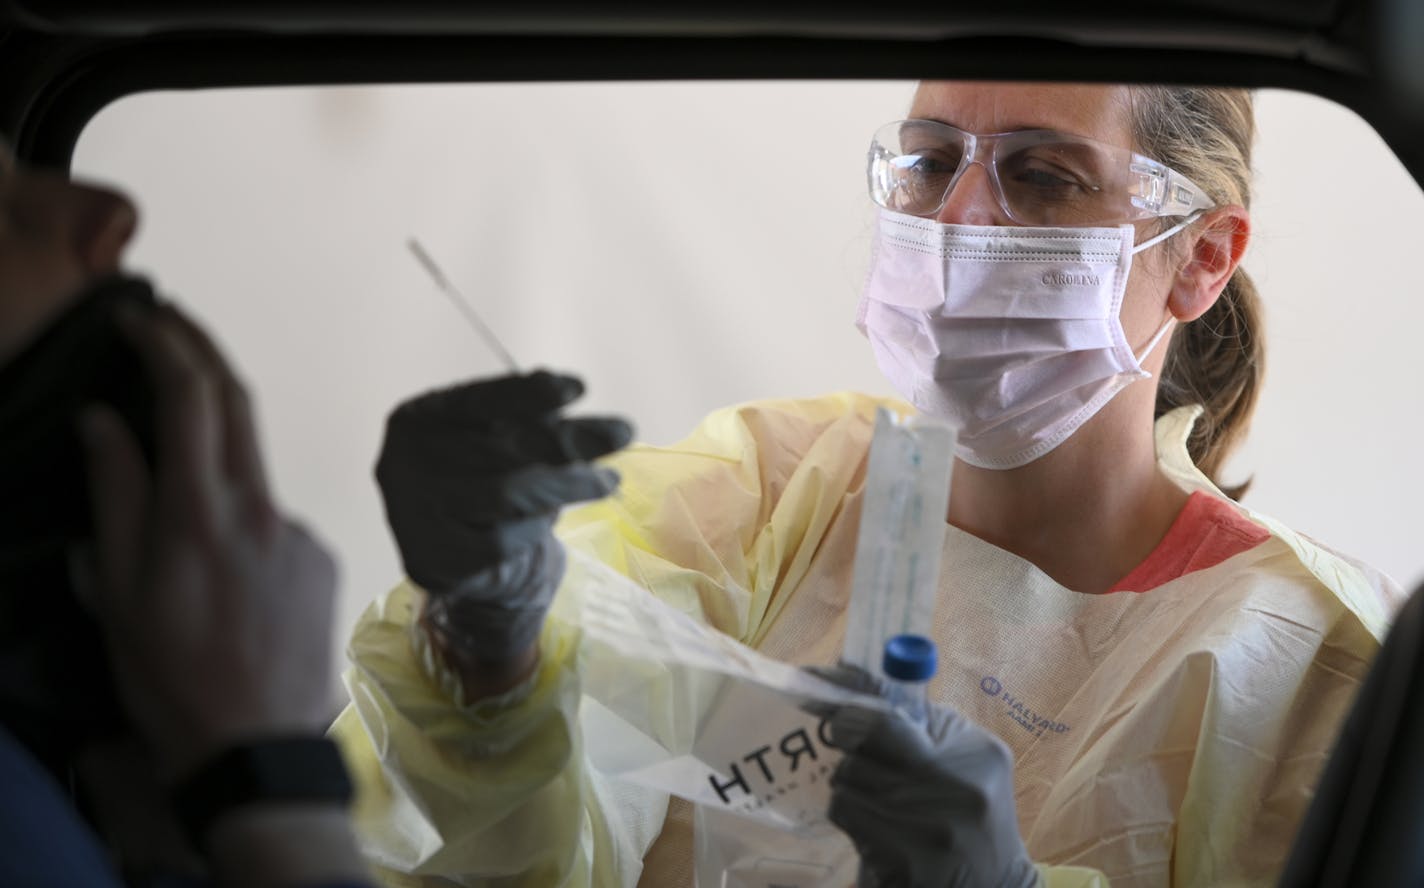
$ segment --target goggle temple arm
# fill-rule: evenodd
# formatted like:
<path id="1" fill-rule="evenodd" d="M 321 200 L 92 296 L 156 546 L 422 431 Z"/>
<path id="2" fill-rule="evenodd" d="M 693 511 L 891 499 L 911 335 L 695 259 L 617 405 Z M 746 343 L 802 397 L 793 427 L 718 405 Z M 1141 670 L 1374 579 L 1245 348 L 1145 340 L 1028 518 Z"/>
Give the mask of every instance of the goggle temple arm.
<path id="1" fill-rule="evenodd" d="M 1209 209 L 1214 205 L 1202 189 L 1185 176 L 1149 158 L 1134 154 L 1129 167 L 1130 176 L 1129 189 L 1131 203 L 1146 216 L 1186 216 L 1198 211 Z"/>

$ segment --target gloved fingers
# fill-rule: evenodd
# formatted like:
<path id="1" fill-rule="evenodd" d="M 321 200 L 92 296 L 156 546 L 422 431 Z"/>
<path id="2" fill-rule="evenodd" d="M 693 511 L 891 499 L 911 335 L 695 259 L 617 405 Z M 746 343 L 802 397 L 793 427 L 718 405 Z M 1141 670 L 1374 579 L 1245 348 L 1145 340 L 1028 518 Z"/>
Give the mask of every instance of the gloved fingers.
<path id="1" fill-rule="evenodd" d="M 801 667 L 804 671 L 822 680 L 843 688 L 870 695 L 881 695 L 880 681 L 859 667 L 843 663 L 838 663 L 833 665 L 816 665 Z M 799 703 L 800 708 L 823 720 L 829 721 L 844 704 L 814 699 L 805 699 Z"/>
<path id="2" fill-rule="evenodd" d="M 877 789 L 885 791 L 905 783 L 909 777 L 903 770 L 891 767 L 861 755 L 850 753 L 836 767 L 831 777 L 831 785 L 838 792 L 842 791 L 862 795 L 871 795 Z"/>
<path id="3" fill-rule="evenodd" d="M 942 759 L 947 756 L 967 755 L 978 751 L 985 733 L 971 722 L 947 707 L 935 706 L 930 713 L 931 724 L 914 723 L 902 713 L 897 712 L 876 722 L 856 749 L 857 753 L 893 767 L 907 768 L 931 759 Z"/>
<path id="4" fill-rule="evenodd" d="M 507 541 L 519 546 L 529 536 L 518 529 L 499 529 L 494 526 L 543 516 L 551 524 L 559 509 L 572 503 L 602 498 L 616 490 L 619 478 L 615 470 L 582 462 L 559 465 L 532 464 L 496 471 L 460 454 L 465 442 L 459 437 L 439 445 L 437 454 L 384 449 L 375 471 L 389 521 L 407 561 L 424 562 L 428 552 L 463 561 L 469 571 L 491 562 L 485 557 L 491 550 L 502 556 L 508 550 Z M 477 453 L 478 444 L 472 444 L 464 453 Z M 495 535 L 491 546 L 482 541 L 488 535 Z"/>
<path id="5" fill-rule="evenodd" d="M 930 711 L 926 727 L 927 742 L 936 752 L 937 759 L 943 762 L 962 761 L 965 772 L 974 771 L 984 772 L 993 771 L 1011 775 L 1013 768 L 1013 754 L 1004 741 L 969 718 L 946 706 L 933 706 Z"/>
<path id="6" fill-rule="evenodd" d="M 455 591 L 468 581 L 474 581 L 473 589 L 480 589 L 479 578 L 510 560 L 552 542 L 552 528 L 558 513 L 545 513 L 522 519 L 514 519 L 486 525 L 464 525 L 442 519 L 437 529 L 419 533 L 421 525 L 415 524 L 412 533 L 397 538 L 406 576 L 431 594 L 443 594 Z M 390 524 L 397 529 L 405 525 L 399 519 L 392 517 Z"/>
<path id="7" fill-rule="evenodd" d="M 864 859 L 879 873 L 896 873 L 920 877 L 894 884 L 926 884 L 924 877 L 931 873 L 941 876 L 957 871 L 957 884 L 980 884 L 1019 888 L 1035 884 L 1036 875 L 1018 831 L 1011 780 L 996 789 L 940 778 L 900 776 L 885 784 L 862 789 L 834 783 L 827 818 L 850 837 Z"/>
<path id="8" fill-rule="evenodd" d="M 895 810 L 919 808 L 942 811 L 948 817 L 955 811 L 973 812 L 983 809 L 984 790 L 970 783 L 976 775 L 968 773 L 962 781 L 954 771 L 933 767 L 934 762 L 921 762 L 915 767 L 892 766 L 856 753 L 843 758 L 832 774 L 831 782 L 834 792 L 847 794 L 851 797 L 872 800 L 877 806 Z"/>
<path id="9" fill-rule="evenodd" d="M 514 420 L 503 418 L 445 427 L 427 425 L 419 428 L 397 427 L 397 418 L 392 416 L 376 471 L 381 483 L 416 483 L 467 476 L 494 475 L 528 465 L 562 465 L 592 460 L 622 448 L 632 439 L 632 428 L 626 421 L 615 417 L 585 417 L 564 419 L 552 414 L 542 417 Z"/>
<path id="10" fill-rule="evenodd" d="M 631 423 L 620 417 L 599 416 L 561 419 L 550 430 L 556 443 L 558 457 L 549 461 L 558 463 L 579 460 L 590 461 L 622 449 L 632 442 L 634 432 Z"/>
<path id="11" fill-rule="evenodd" d="M 929 748 L 928 737 L 923 726 L 911 721 L 902 713 L 891 710 L 880 710 L 854 705 L 842 705 L 823 715 L 827 722 L 830 745 L 850 753 L 869 756 L 888 763 L 903 765 L 913 764 L 926 758 Z"/>
<path id="12" fill-rule="evenodd" d="M 913 879 L 903 861 L 897 860 L 896 856 L 871 847 L 856 848 L 861 863 L 854 888 L 908 888 L 917 884 Z"/>
<path id="13" fill-rule="evenodd" d="M 797 702 L 798 708 L 824 722 L 828 721 L 840 707 L 842 705 L 814 698 L 802 698 Z"/>
<path id="14" fill-rule="evenodd" d="M 555 517 L 559 509 L 569 504 L 606 497 L 617 489 L 619 477 L 614 469 L 583 463 L 560 466 L 533 465 L 505 474 L 473 479 L 451 479 L 448 488 L 435 494 L 435 502 L 447 520 L 476 532 L 483 527 L 542 516 Z"/>
<path id="15" fill-rule="evenodd" d="M 614 417 L 591 417 L 563 418 L 550 415 L 526 420 L 503 420 L 432 433 L 411 443 L 420 457 L 456 468 L 493 473 L 532 464 L 561 465 L 592 460 L 620 449 L 632 440 L 632 426 L 623 419 Z"/>
<path id="16" fill-rule="evenodd" d="M 824 713 L 818 713 L 827 723 L 828 742 L 834 747 L 848 753 L 853 753 L 859 750 L 876 730 L 881 722 L 891 717 L 891 713 L 854 705 L 840 705 Z"/>
<path id="17" fill-rule="evenodd" d="M 479 379 L 422 394 L 399 405 L 392 416 L 415 421 L 430 421 L 440 425 L 482 421 L 497 416 L 536 417 L 552 413 L 580 397 L 584 391 L 583 383 L 576 377 L 537 369 L 530 373 Z"/>
<path id="18" fill-rule="evenodd" d="M 913 884 L 905 850 L 909 845 L 910 835 L 905 832 L 905 822 L 898 812 L 887 809 L 861 797 L 838 794 L 832 796 L 827 818 L 851 839 L 861 860 L 863 873 L 867 871 L 874 877 L 873 886 L 907 886 Z"/>
<path id="19" fill-rule="evenodd" d="M 906 821 L 922 817 L 924 812 L 907 811 L 898 804 L 898 800 L 886 798 L 883 794 L 869 793 L 837 787 L 833 792 L 827 812 L 828 819 L 853 839 L 858 848 L 892 845 L 910 838 L 910 833 L 906 832 Z"/>
<path id="20" fill-rule="evenodd" d="M 804 670 L 824 680 L 842 687 L 859 692 L 878 696 L 883 694 L 882 682 L 866 670 L 861 667 L 841 662 L 831 665 L 816 665 L 804 667 Z"/>
<path id="21" fill-rule="evenodd" d="M 506 508 L 505 513 L 523 517 L 553 511 L 568 504 L 604 498 L 616 490 L 620 480 L 619 474 L 612 468 L 584 463 L 577 463 L 558 467 L 532 466 L 503 477 L 496 486 L 503 494 L 501 499 Z"/>
<path id="22" fill-rule="evenodd" d="M 827 812 L 828 819 L 849 836 L 864 855 L 866 849 L 883 853 L 891 849 L 912 849 L 918 847 L 943 853 L 967 835 L 980 834 L 987 809 L 983 803 L 956 793 L 941 794 L 907 791 L 913 789 L 901 777 L 886 787 L 873 787 L 867 791 L 835 786 Z"/>

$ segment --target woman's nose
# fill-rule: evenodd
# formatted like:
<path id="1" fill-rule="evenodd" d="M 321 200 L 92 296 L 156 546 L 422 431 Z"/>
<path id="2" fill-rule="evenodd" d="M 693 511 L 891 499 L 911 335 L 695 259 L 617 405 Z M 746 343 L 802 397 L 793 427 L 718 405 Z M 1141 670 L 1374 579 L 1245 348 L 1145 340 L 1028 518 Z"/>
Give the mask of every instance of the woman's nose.
<path id="1" fill-rule="evenodd" d="M 939 223 L 990 226 L 1011 224 L 995 196 L 988 171 L 980 162 L 973 162 L 967 166 L 953 185 L 944 205 L 934 219 Z"/>

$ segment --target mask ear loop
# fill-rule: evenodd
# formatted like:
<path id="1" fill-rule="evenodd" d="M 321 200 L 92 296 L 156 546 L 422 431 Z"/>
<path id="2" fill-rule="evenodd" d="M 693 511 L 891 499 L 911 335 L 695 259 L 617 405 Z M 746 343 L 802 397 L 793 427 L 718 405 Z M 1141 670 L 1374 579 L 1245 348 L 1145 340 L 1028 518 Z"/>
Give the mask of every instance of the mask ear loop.
<path id="1" fill-rule="evenodd" d="M 1142 363 L 1160 343 L 1176 322 L 1174 318 L 1170 314 L 1144 348 L 1138 353 L 1133 356 L 1140 367 Z"/>
<path id="2" fill-rule="evenodd" d="M 1165 231 L 1133 247 L 1131 251 L 1134 255 L 1159 243 L 1178 233 L 1203 216 L 1206 210 L 1198 210 Z M 1171 329 L 1175 323 L 1175 318 L 1169 314 L 1167 318 L 1142 350 L 1133 356 L 1139 365 L 1149 356 Z"/>

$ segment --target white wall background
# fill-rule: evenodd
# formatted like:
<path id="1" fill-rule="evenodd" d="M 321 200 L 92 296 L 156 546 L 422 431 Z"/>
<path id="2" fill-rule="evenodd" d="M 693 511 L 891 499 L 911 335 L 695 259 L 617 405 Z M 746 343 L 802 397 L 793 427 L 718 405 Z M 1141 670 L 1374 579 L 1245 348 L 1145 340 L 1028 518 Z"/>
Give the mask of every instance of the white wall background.
<path id="1" fill-rule="evenodd" d="M 864 191 L 863 156 L 871 130 L 907 109 L 911 83 L 522 85 L 257 90 L 151 94 L 125 99 L 101 113 L 82 135 L 75 172 L 117 183 L 138 198 L 144 218 L 131 263 L 215 329 L 258 397 L 270 469 L 284 502 L 334 545 L 344 566 L 340 638 L 367 602 L 400 576 L 371 473 L 386 412 L 412 392 L 503 369 L 414 263 L 403 243 L 418 235 L 522 363 L 578 371 L 590 385 L 584 408 L 633 417 L 645 441 L 671 442 L 713 407 L 741 400 L 851 388 L 889 393 L 851 320 L 867 258 L 870 207 Z M 1424 575 L 1424 525 L 1407 506 L 1424 502 L 1424 466 L 1417 461 L 1424 414 L 1415 390 L 1424 362 L 1419 345 L 1424 309 L 1417 267 L 1424 196 L 1372 130 L 1348 111 L 1310 96 L 1269 92 L 1258 97 L 1256 239 L 1247 260 L 1267 300 L 1268 381 L 1250 439 L 1228 476 L 1256 476 L 1249 503 L 1412 584 Z"/>

